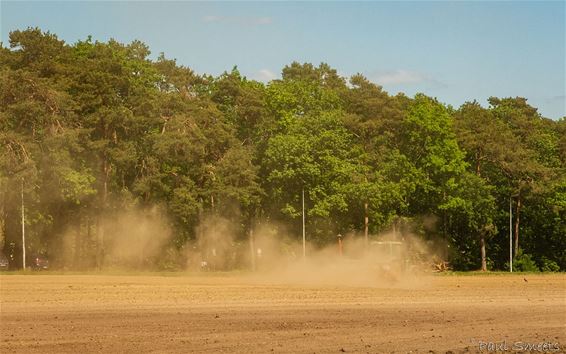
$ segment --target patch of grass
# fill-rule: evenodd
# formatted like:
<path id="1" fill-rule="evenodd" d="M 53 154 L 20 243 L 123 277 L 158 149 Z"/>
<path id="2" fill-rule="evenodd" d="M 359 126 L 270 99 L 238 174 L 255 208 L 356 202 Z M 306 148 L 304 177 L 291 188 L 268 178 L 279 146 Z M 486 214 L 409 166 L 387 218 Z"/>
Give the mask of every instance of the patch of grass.
<path id="1" fill-rule="evenodd" d="M 442 276 L 505 276 L 528 275 L 554 275 L 560 273 L 556 273 L 548 272 L 547 273 L 541 272 L 519 272 L 497 271 L 490 271 L 486 272 L 476 271 L 446 271 L 448 272 L 435 273 L 435 275 Z M 564 274 L 566 273 L 561 273 Z"/>

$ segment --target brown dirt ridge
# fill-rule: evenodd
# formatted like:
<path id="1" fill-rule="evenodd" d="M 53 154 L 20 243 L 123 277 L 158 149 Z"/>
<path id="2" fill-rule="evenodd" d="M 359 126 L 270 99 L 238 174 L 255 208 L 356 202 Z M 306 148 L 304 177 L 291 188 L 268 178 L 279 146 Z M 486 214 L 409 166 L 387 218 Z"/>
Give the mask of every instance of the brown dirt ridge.
<path id="1" fill-rule="evenodd" d="M 414 286 L 347 286 L 269 281 L 234 275 L 194 276 L 126 275 L 0 275 L 0 353 L 271 353 L 478 353 L 481 343 L 505 344 L 510 352 L 521 352 L 512 347 L 516 343 L 550 343 L 560 347 L 549 352 L 566 352 L 566 276 L 561 274 L 547 275 L 453 275 L 431 276 Z"/>

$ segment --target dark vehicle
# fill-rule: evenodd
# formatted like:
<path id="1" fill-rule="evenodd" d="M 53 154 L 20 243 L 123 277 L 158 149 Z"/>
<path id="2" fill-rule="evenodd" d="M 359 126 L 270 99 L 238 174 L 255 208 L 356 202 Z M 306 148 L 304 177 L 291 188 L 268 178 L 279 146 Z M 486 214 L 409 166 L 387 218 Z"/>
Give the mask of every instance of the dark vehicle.
<path id="1" fill-rule="evenodd" d="M 49 262 L 47 258 L 45 256 L 37 255 L 31 259 L 31 262 L 27 264 L 30 267 L 34 270 L 47 270 L 49 267 Z"/>
<path id="2" fill-rule="evenodd" d="M 387 272 L 393 271 L 398 272 L 403 272 L 408 269 L 408 258 L 406 245 L 402 242 L 396 241 L 374 241 L 370 243 L 370 252 L 372 253 L 376 266 L 381 270 Z"/>
<path id="3" fill-rule="evenodd" d="M 0 252 L 0 270 L 8 270 L 9 268 L 9 261 L 8 257 L 5 256 L 4 253 Z"/>

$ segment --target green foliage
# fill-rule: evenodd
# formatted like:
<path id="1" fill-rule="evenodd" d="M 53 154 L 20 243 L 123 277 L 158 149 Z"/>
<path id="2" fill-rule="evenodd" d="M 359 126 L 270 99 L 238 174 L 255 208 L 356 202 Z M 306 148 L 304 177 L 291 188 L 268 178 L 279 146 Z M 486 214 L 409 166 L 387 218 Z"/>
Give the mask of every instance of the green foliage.
<path id="1" fill-rule="evenodd" d="M 513 269 L 517 271 L 528 272 L 536 272 L 540 271 L 536 263 L 533 259 L 531 255 L 524 253 L 520 250 L 518 254 L 514 257 L 513 262 Z"/>
<path id="2" fill-rule="evenodd" d="M 264 219 L 287 226 L 287 240 L 299 239 L 304 188 L 308 239 L 320 247 L 335 241 L 336 233 L 363 232 L 367 215 L 369 233 L 374 235 L 410 219 L 419 236 L 446 246 L 451 264 L 457 269 L 480 269 L 480 240 L 485 240 L 489 268 L 504 269 L 508 255 L 508 202 L 513 198 L 517 241 L 527 253 L 516 255 L 517 269 L 551 271 L 566 270 L 566 183 L 565 177 L 566 122 L 545 119 L 522 98 L 490 98 L 487 109 L 472 101 L 456 110 L 420 93 L 411 99 L 403 94 L 392 96 L 360 74 L 344 79 L 328 64 L 292 63 L 282 69 L 282 78 L 265 84 L 246 78 L 235 68 L 217 77 L 200 75 L 161 54 L 153 61 L 148 46 L 141 42 L 93 41 L 91 37 L 69 45 L 51 33 L 32 28 L 11 32 L 9 48 L 0 47 L 0 241 L 5 247 L 12 242 L 19 244 L 22 180 L 30 250 L 48 252 L 54 265 L 90 268 L 103 265 L 105 245 L 114 241 L 103 221 L 125 209 L 157 207 L 165 212 L 172 235 L 152 262 L 162 269 L 177 269 L 183 262 L 183 249 L 197 237 L 197 227 L 205 215 L 219 215 L 233 223 L 236 243 L 242 246 L 253 220 Z M 434 226 L 425 228 L 418 223 L 425 218 L 435 219 Z M 72 234 L 73 242 L 64 237 Z"/>
<path id="3" fill-rule="evenodd" d="M 265 153 L 265 166 L 270 172 L 267 179 L 272 188 L 273 196 L 284 203 L 285 210 L 292 216 L 297 216 L 299 207 L 299 198 L 303 187 L 308 195 L 310 215 L 327 216 L 334 211 L 345 210 L 347 206 L 345 193 L 355 167 L 352 162 L 355 158 L 355 152 L 351 148 L 351 138 L 341 123 L 337 113 L 324 113 L 319 116 L 308 115 L 294 120 L 287 128 L 285 132 L 274 136 L 269 140 L 267 149 Z"/>
<path id="4" fill-rule="evenodd" d="M 546 257 L 542 256 L 539 263 L 539 267 L 542 272 L 556 272 L 560 271 L 560 267 L 555 261 L 551 260 Z"/>

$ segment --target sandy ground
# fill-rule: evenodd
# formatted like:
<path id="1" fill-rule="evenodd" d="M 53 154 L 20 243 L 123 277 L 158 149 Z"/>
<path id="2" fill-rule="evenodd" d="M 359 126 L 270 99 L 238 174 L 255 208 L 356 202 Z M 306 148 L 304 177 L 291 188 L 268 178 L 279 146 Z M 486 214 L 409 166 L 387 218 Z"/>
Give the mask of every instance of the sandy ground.
<path id="1" fill-rule="evenodd" d="M 518 352 L 528 344 L 550 343 L 545 348 L 557 352 L 566 352 L 566 275 L 552 275 L 430 276 L 411 286 L 360 287 L 328 285 L 313 286 L 269 283 L 233 276 L 147 276 L 55 275 L 0 275 L 0 353 L 79 353 L 102 352 L 113 353 L 270 352 L 338 353 L 342 352 L 379 353 L 454 353 L 487 351 L 489 345 L 506 345 L 509 352 Z"/>

